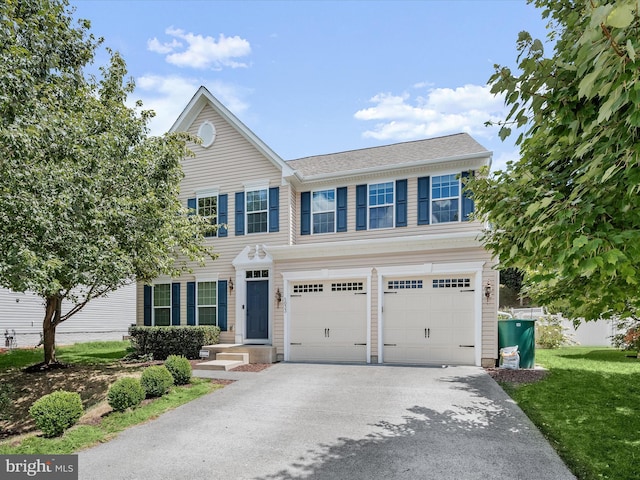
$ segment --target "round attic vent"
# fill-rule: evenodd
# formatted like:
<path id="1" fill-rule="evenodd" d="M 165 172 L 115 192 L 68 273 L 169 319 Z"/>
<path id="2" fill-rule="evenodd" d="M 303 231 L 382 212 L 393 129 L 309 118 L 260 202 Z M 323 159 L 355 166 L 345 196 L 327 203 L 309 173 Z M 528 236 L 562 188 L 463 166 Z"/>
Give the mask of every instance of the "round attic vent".
<path id="1" fill-rule="evenodd" d="M 214 142 L 216 137 L 216 130 L 213 124 L 206 120 L 199 128 L 198 132 L 198 136 L 202 139 L 202 147 L 206 148 L 211 146 Z"/>

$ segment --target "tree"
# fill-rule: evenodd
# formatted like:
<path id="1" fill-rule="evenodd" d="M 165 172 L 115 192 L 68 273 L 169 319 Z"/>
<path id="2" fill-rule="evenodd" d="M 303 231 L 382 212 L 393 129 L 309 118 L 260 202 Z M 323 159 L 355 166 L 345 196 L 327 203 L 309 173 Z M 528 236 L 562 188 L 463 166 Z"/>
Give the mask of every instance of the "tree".
<path id="1" fill-rule="evenodd" d="M 149 281 L 161 274 L 175 274 L 188 267 L 188 261 L 202 261 L 214 254 L 202 246 L 205 223 L 196 216 L 189 217 L 177 198 L 182 172 L 180 162 L 187 155 L 186 142 L 190 137 L 183 134 L 168 134 L 161 137 L 149 137 L 147 124 L 154 112 L 127 107 L 125 101 L 134 88 L 133 80 L 126 80 L 126 65 L 119 54 L 111 51 L 109 64 L 100 68 L 100 75 L 90 75 L 87 71 L 101 42 L 89 33 L 90 23 L 82 20 L 74 27 L 67 0 L 5 0 L 0 7 L 0 285 L 17 292 L 34 291 L 46 301 L 43 325 L 45 366 L 55 363 L 55 332 L 58 325 L 80 310 L 92 299 L 104 295 L 133 280 Z M 63 299 L 75 304 L 67 314 L 62 313 Z"/>
<path id="2" fill-rule="evenodd" d="M 631 0 L 606 1 L 536 0 L 535 4 L 549 20 L 547 43 L 553 45 L 552 55 L 546 56 L 543 42 L 522 31 L 518 39 L 518 73 L 499 65 L 490 80 L 492 92 L 504 94 L 510 112 L 501 127 L 501 138 L 511 135 L 511 127 L 523 128 L 518 140 L 521 160 L 508 163 L 506 170 L 470 181 L 480 218 L 488 221 L 492 227 L 484 236 L 485 245 L 499 256 L 503 267 L 514 267 L 527 272 L 528 292 L 539 302 L 561 306 L 566 314 L 588 320 L 628 314 L 639 308 L 638 275 L 640 267 L 640 107 L 640 59 L 636 54 L 640 48 L 638 3 Z"/>

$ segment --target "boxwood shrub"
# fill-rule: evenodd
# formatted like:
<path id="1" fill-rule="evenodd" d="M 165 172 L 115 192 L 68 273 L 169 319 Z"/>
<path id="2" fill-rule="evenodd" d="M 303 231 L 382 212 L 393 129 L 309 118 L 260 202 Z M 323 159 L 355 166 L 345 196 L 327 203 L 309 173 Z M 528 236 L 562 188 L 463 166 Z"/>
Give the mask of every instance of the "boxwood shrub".
<path id="1" fill-rule="evenodd" d="M 219 342 L 220 329 L 216 326 L 182 326 L 160 327 L 132 326 L 129 330 L 134 354 L 139 357 L 151 355 L 154 360 L 164 360 L 171 355 L 183 356 L 189 359 L 199 359 L 199 352 L 202 346 L 215 344 Z"/>
<path id="2" fill-rule="evenodd" d="M 183 356 L 174 355 L 170 355 L 167 359 L 164 364 L 171 374 L 176 385 L 185 385 L 190 382 L 192 370 L 191 364 L 187 358 Z"/>
<path id="3" fill-rule="evenodd" d="M 83 413 L 83 407 L 79 393 L 64 391 L 57 391 L 42 397 L 34 402 L 29 411 L 38 429 L 42 431 L 44 436 L 49 438 L 61 435 L 64 431 L 72 426 L 79 420 Z"/>
<path id="4" fill-rule="evenodd" d="M 142 373 L 140 382 L 146 394 L 146 397 L 160 397 L 164 395 L 174 383 L 172 375 L 165 366 L 152 366 L 146 368 Z"/>
<path id="5" fill-rule="evenodd" d="M 117 380 L 110 388 L 107 395 L 108 404 L 116 411 L 122 412 L 131 407 L 135 407 L 140 404 L 145 397 L 146 393 L 138 379 L 130 377 L 126 377 Z"/>

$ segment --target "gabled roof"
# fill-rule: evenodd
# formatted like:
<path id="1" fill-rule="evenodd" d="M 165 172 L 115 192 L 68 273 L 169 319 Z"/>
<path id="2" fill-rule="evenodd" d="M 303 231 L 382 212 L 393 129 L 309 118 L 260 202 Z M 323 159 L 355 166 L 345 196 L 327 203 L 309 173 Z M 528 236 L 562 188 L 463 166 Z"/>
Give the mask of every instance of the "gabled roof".
<path id="1" fill-rule="evenodd" d="M 302 180 L 351 174 L 373 170 L 398 168 L 472 158 L 485 158 L 488 164 L 492 153 L 478 143 L 466 132 L 452 135 L 422 140 L 406 142 L 389 145 L 308 157 L 287 161 L 288 165 L 295 170 L 297 174 Z"/>
<path id="2" fill-rule="evenodd" d="M 282 171 L 283 177 L 290 177 L 293 173 L 292 168 L 248 128 L 216 98 L 210 93 L 206 87 L 201 86 L 197 91 L 170 129 L 169 132 L 178 132 L 187 131 L 206 105 L 208 104 L 270 161 L 278 168 Z"/>

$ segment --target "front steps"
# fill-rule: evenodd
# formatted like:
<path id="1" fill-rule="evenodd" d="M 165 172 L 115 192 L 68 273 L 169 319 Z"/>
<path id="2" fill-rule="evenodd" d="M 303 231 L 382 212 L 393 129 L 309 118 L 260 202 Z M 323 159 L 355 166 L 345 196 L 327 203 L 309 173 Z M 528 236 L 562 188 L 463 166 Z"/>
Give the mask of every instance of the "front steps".
<path id="1" fill-rule="evenodd" d="M 197 364 L 195 367 L 196 369 L 213 370 L 222 370 L 227 371 L 242 365 L 249 364 L 249 353 L 217 353 L 214 360 L 205 361 Z"/>
<path id="2" fill-rule="evenodd" d="M 209 359 L 195 365 L 194 369 L 219 370 L 227 371 L 242 365 L 253 363 L 276 363 L 276 348 L 269 345 L 253 345 L 231 344 L 219 344 L 213 345 L 203 346 L 201 350 L 209 351 Z"/>

